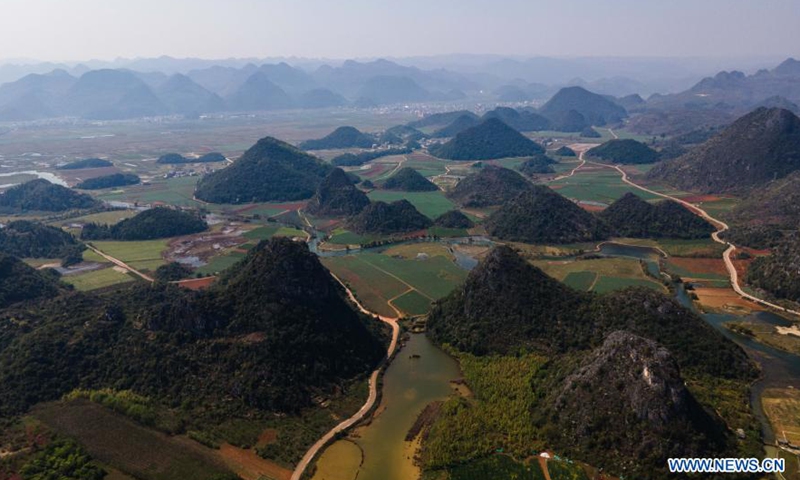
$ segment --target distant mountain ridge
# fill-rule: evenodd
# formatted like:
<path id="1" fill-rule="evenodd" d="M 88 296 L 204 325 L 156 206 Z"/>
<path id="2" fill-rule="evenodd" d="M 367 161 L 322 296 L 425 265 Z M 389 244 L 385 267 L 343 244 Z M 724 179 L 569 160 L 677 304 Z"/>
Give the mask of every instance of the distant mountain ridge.
<path id="1" fill-rule="evenodd" d="M 781 179 L 800 169 L 800 119 L 788 110 L 761 107 L 740 118 L 720 133 L 682 157 L 659 164 L 648 173 L 648 178 L 663 181 L 683 189 L 707 193 L 740 192 Z"/>

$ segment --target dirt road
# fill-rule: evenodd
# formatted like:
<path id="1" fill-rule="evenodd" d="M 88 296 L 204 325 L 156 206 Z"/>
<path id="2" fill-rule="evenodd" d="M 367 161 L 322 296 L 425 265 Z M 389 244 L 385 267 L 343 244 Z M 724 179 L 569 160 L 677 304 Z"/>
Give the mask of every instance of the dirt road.
<path id="1" fill-rule="evenodd" d="M 306 453 L 296 467 L 290 480 L 299 480 L 309 465 L 319 453 L 337 434 L 346 430 L 362 420 L 374 406 L 378 396 L 377 387 L 380 372 L 380 368 L 372 373 L 369 380 L 369 395 L 367 401 L 354 415 L 340 423 L 318 440 Z M 350 299 L 361 312 L 378 318 L 392 327 L 392 339 L 387 351 L 387 357 L 391 357 L 395 350 L 399 337 L 400 329 L 396 318 L 386 317 L 376 315 L 362 306 L 348 287 L 335 275 L 331 274 L 345 289 Z"/>
<path id="2" fill-rule="evenodd" d="M 104 253 L 93 246 L 87 243 L 86 245 L 90 250 L 118 266 L 138 276 L 148 282 L 153 283 L 154 279 L 151 277 L 129 266 L 129 265 L 122 261 Z"/>
<path id="3" fill-rule="evenodd" d="M 637 184 L 629 179 L 627 173 L 619 166 L 600 163 L 596 162 L 586 161 L 587 163 L 617 170 L 621 174 L 621 178 L 623 182 L 635 188 L 653 195 L 674 201 L 681 204 L 716 227 L 718 229 L 711 236 L 714 241 L 728 247 L 723 254 L 723 258 L 728 272 L 733 290 L 741 297 L 767 307 L 780 311 L 798 316 L 800 316 L 800 312 L 783 307 L 756 297 L 744 291 L 741 287 L 739 281 L 738 274 L 732 260 L 732 255 L 736 251 L 737 247 L 733 244 L 720 238 L 720 234 L 729 229 L 729 226 L 724 222 L 712 216 L 700 207 L 696 205 L 676 197 L 661 193 Z M 580 152 L 580 158 L 583 159 L 585 150 Z"/>

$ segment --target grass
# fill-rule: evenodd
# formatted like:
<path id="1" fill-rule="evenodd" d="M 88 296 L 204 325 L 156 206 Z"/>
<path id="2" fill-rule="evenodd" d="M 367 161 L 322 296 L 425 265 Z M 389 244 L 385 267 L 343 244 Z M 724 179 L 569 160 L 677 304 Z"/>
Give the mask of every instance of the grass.
<path id="1" fill-rule="evenodd" d="M 454 204 L 440 191 L 426 192 L 402 192 L 378 190 L 374 190 L 367 195 L 373 201 L 393 202 L 398 200 L 405 199 L 411 203 L 423 214 L 433 219 L 448 211 L 456 208 Z"/>
<path id="2" fill-rule="evenodd" d="M 327 243 L 342 245 L 359 245 L 367 243 L 375 239 L 374 238 L 360 235 L 342 228 L 338 228 L 333 231 L 331 236 L 327 241 Z"/>
<path id="3" fill-rule="evenodd" d="M 180 206 L 197 207 L 201 204 L 193 199 L 194 190 L 200 177 L 187 177 L 155 180 L 152 184 L 127 187 L 123 189 L 116 189 L 111 192 L 100 194 L 97 198 L 107 201 L 115 201 L 132 203 L 137 202 L 141 204 L 150 204 L 159 202 L 171 205 Z"/>
<path id="4" fill-rule="evenodd" d="M 245 253 L 235 252 L 231 252 L 213 257 L 207 264 L 197 269 L 196 272 L 202 275 L 210 275 L 222 272 L 233 266 L 245 257 Z"/>
<path id="5" fill-rule="evenodd" d="M 615 257 L 587 260 L 538 260 L 533 263 L 553 277 L 579 290 L 591 290 L 600 293 L 621 289 L 631 286 L 646 286 L 661 292 L 666 291 L 662 285 L 648 277 L 638 259 Z"/>
<path id="6" fill-rule="evenodd" d="M 463 237 L 468 236 L 468 231 L 465 229 L 450 228 L 440 227 L 432 227 L 428 229 L 428 234 L 432 236 L 445 237 L 443 238 L 452 237 Z"/>
<path id="7" fill-rule="evenodd" d="M 777 439 L 783 440 L 785 435 L 786 440 L 795 445 L 800 445 L 800 392 L 794 389 L 770 388 L 764 391 L 762 395 L 762 404 L 764 411 L 773 427 L 774 432 Z"/>
<path id="8" fill-rule="evenodd" d="M 143 480 L 169 480 L 177 478 L 189 478 L 201 480 L 210 480 L 229 471 L 216 457 L 215 452 L 185 438 L 168 436 L 143 427 L 124 417 L 88 401 L 73 401 L 41 405 L 34 410 L 33 415 L 62 435 L 76 439 L 89 453 L 93 458 Z"/>
<path id="9" fill-rule="evenodd" d="M 132 241 L 97 241 L 91 243 L 99 250 L 126 263 L 137 270 L 146 270 L 153 271 L 160 266 L 166 263 L 161 256 L 162 252 L 167 248 L 168 240 L 158 239 L 160 240 Z"/>
<path id="10" fill-rule="evenodd" d="M 133 210 L 115 210 L 96 213 L 68 219 L 55 222 L 55 225 L 63 226 L 73 223 L 94 223 L 111 225 L 119 222 L 122 220 L 135 216 L 138 212 Z"/>
<path id="11" fill-rule="evenodd" d="M 621 242 L 628 244 L 640 246 L 661 247 L 669 256 L 680 257 L 713 258 L 721 258 L 726 246 L 715 242 L 710 238 L 704 238 L 700 239 L 681 240 L 677 239 L 661 239 L 657 240 L 645 239 L 622 239 Z"/>
<path id="12" fill-rule="evenodd" d="M 599 202 L 607 205 L 612 203 L 626 193 L 632 192 L 646 200 L 652 200 L 660 197 L 642 191 L 622 182 L 620 175 L 616 170 L 593 168 L 588 170 L 581 169 L 571 177 L 552 182 L 548 185 L 562 195 L 575 200 Z"/>
<path id="13" fill-rule="evenodd" d="M 573 288 L 580 291 L 589 291 L 593 285 L 597 277 L 596 272 L 584 271 L 578 272 L 571 272 L 567 274 L 563 280 L 564 283 Z"/>
<path id="14" fill-rule="evenodd" d="M 409 291 L 409 292 L 393 300 L 392 304 L 396 307 L 404 312 L 408 315 L 424 315 L 431 309 L 431 300 L 427 298 L 415 291 Z"/>
<path id="15" fill-rule="evenodd" d="M 119 272 L 113 268 L 106 268 L 95 270 L 80 274 L 65 276 L 61 278 L 64 282 L 74 286 L 76 290 L 83 291 L 89 291 L 107 287 L 113 285 L 122 284 L 134 281 L 136 280 L 126 273 Z"/>
<path id="16" fill-rule="evenodd" d="M 366 307 L 383 315 L 395 316 L 395 312 L 388 304 L 389 300 L 399 297 L 397 307 L 411 314 L 425 313 L 430 307 L 423 305 L 423 298 L 426 303 L 446 295 L 466 278 L 466 272 L 457 266 L 446 256 L 435 255 L 423 260 L 417 260 L 415 253 L 413 258 L 397 258 L 385 254 L 371 253 L 361 253 L 356 255 L 322 258 L 322 262 L 336 275 L 351 286 L 356 294 Z M 404 295 L 411 287 L 418 292 L 418 297 Z"/>
<path id="17" fill-rule="evenodd" d="M 605 293 L 634 286 L 644 286 L 663 293 L 665 290 L 661 284 L 651 280 L 643 279 L 603 276 L 600 276 L 597 280 L 592 290 L 598 293 Z"/>
<path id="18" fill-rule="evenodd" d="M 246 232 L 243 236 L 248 239 L 258 241 L 269 239 L 275 236 L 292 237 L 306 237 L 305 232 L 299 229 L 287 227 L 271 226 L 259 227 L 253 230 Z"/>

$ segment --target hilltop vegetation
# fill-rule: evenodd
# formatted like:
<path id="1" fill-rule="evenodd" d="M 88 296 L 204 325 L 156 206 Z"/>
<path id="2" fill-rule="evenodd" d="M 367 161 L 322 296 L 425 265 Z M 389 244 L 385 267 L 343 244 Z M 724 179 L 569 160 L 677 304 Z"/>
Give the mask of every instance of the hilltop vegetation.
<path id="1" fill-rule="evenodd" d="M 564 87 L 540 108 L 539 113 L 550 119 L 558 130 L 567 131 L 580 131 L 587 126 L 595 125 L 602 126 L 611 123 L 616 123 L 628 116 L 624 108 L 605 97 L 591 92 L 581 87 Z M 583 122 L 576 121 L 579 117 Z"/>
<path id="2" fill-rule="evenodd" d="M 304 244 L 286 239 L 273 239 L 252 249 L 239 268 L 220 280 L 216 287 L 202 292 L 189 292 L 167 284 L 141 285 L 103 296 L 72 294 L 37 304 L 36 308 L 6 312 L 25 321 L 6 326 L 0 333 L 0 419 L 23 413 L 35 403 L 57 399 L 76 388 L 98 389 L 122 386 L 163 406 L 181 405 L 189 428 L 193 422 L 237 418 L 263 418 L 266 412 L 296 413 L 313 405 L 316 395 L 334 396 L 354 379 L 373 369 L 386 353 L 381 341 L 365 325 L 365 321 L 346 301 L 342 289 Z M 36 367 L 43 362 L 54 366 L 46 372 Z"/>
<path id="3" fill-rule="evenodd" d="M 474 222 L 462 212 L 458 210 L 451 210 L 441 215 L 434 220 L 434 225 L 442 228 L 459 229 L 466 229 L 474 227 Z"/>
<path id="4" fill-rule="evenodd" d="M 453 160 L 484 160 L 511 157 L 521 157 L 544 153 L 544 149 L 540 145 L 524 136 L 520 133 L 496 118 L 490 118 L 475 126 L 462 131 L 445 144 L 430 147 L 430 152 L 437 157 Z"/>
<path id="5" fill-rule="evenodd" d="M 290 201 L 306 199 L 312 196 L 323 179 L 330 171 L 332 167 L 319 159 L 275 138 L 265 137 L 259 141 L 230 166 L 207 175 L 201 179 L 195 192 L 196 198 L 213 203 L 238 203 L 277 201 Z"/>
<path id="6" fill-rule="evenodd" d="M 439 191 L 438 187 L 413 168 L 408 167 L 404 167 L 395 174 L 382 183 L 382 188 L 390 190 L 398 190 L 411 192 L 430 191 Z"/>
<path id="7" fill-rule="evenodd" d="M 522 132 L 547 130 L 552 126 L 550 121 L 546 118 L 528 109 L 517 110 L 507 107 L 498 107 L 493 110 L 487 112 L 483 115 L 482 120 L 486 120 L 492 118 L 496 118 L 502 121 L 509 126 Z"/>
<path id="8" fill-rule="evenodd" d="M 68 163 L 57 168 L 61 170 L 87 169 L 96 168 L 113 167 L 113 163 L 107 160 L 96 158 L 88 158 Z"/>
<path id="9" fill-rule="evenodd" d="M 8 209 L 27 211 L 52 211 L 57 212 L 75 209 L 84 209 L 96 207 L 100 204 L 95 199 L 88 195 L 76 192 L 66 187 L 53 184 L 43 179 L 36 179 L 10 188 L 0 195 L 0 208 L 4 207 Z"/>
<path id="10" fill-rule="evenodd" d="M 0 255 L 0 308 L 5 308 L 15 303 L 34 300 L 39 301 L 56 296 L 60 290 L 57 274 L 35 270 L 17 258 L 2 251 Z M 5 345 L 2 332 L 0 332 L 0 350 Z"/>
<path id="11" fill-rule="evenodd" d="M 67 265 L 81 261 L 81 252 L 85 249 L 84 245 L 77 241 L 74 236 L 62 229 L 26 220 L 18 220 L 9 223 L 0 229 L 0 251 L 21 258 L 58 258 L 63 259 L 63 263 Z"/>
<path id="12" fill-rule="evenodd" d="M 81 238 L 85 240 L 122 240 L 126 241 L 139 240 L 147 240 L 193 234 L 205 231 L 209 227 L 202 219 L 193 214 L 170 208 L 162 207 L 156 207 L 142 212 L 133 217 L 112 225 L 91 223 L 84 226 L 81 233 Z"/>
<path id="13" fill-rule="evenodd" d="M 640 142 L 630 139 L 613 139 L 601 145 L 590 149 L 585 153 L 589 156 L 599 158 L 611 163 L 626 164 L 644 164 L 653 163 L 659 160 L 659 153 Z"/>
<path id="14" fill-rule="evenodd" d="M 765 185 L 772 181 L 781 179 L 800 169 L 800 119 L 790 111 L 776 108 L 759 108 L 740 118 L 720 133 L 681 157 L 661 164 L 649 172 L 648 178 L 663 181 L 682 189 L 709 193 L 734 192 L 749 192 L 753 187 Z"/>
<path id="15" fill-rule="evenodd" d="M 446 194 L 449 198 L 461 206 L 471 208 L 479 208 L 497 205 L 501 205 L 514 198 L 531 187 L 530 183 L 517 172 L 505 168 L 487 165 L 478 172 L 463 179 L 451 190 Z"/>
<path id="16" fill-rule="evenodd" d="M 227 158 L 219 152 L 210 152 L 196 158 L 188 158 L 176 153 L 170 153 L 160 156 L 156 163 L 161 164 L 177 164 L 200 163 L 205 163 L 224 162 Z"/>
<path id="17" fill-rule="evenodd" d="M 92 190 L 134 185 L 141 183 L 141 179 L 137 175 L 128 173 L 117 173 L 111 175 L 96 177 L 85 180 L 76 185 L 76 188 L 86 190 Z"/>
<path id="18" fill-rule="evenodd" d="M 539 154 L 527 159 L 518 167 L 520 172 L 528 176 L 533 176 L 541 174 L 547 174 L 556 173 L 552 165 L 558 162 L 543 154 Z"/>
<path id="19" fill-rule="evenodd" d="M 354 186 L 351 180 L 343 170 L 335 168 L 321 183 L 316 192 L 305 209 L 309 214 L 320 216 L 348 216 L 355 215 L 362 211 L 370 202 L 366 194 Z"/>
<path id="20" fill-rule="evenodd" d="M 566 146 L 562 146 L 554 152 L 555 155 L 565 157 L 575 157 L 577 156 L 575 151 L 570 148 Z"/>
<path id="21" fill-rule="evenodd" d="M 746 278 L 747 283 L 757 288 L 763 289 L 778 298 L 790 300 L 796 302 L 800 302 L 800 260 L 800 234 L 796 231 L 778 242 L 770 255 L 756 258 L 748 267 Z"/>
<path id="22" fill-rule="evenodd" d="M 431 135 L 432 138 L 448 138 L 453 137 L 465 130 L 479 124 L 481 120 L 473 114 L 469 115 L 465 114 L 458 117 L 451 123 L 446 126 L 434 131 Z"/>
<path id="23" fill-rule="evenodd" d="M 504 204 L 486 220 L 485 224 L 488 234 L 504 240 L 529 243 L 573 243 L 600 240 L 608 237 L 608 229 L 596 217 L 546 186 L 532 185 L 529 189 Z"/>
<path id="24" fill-rule="evenodd" d="M 611 474 L 647 478 L 667 479 L 666 458 L 672 456 L 741 455 L 729 430 L 708 405 L 700 405 L 686 387 L 686 378 L 696 381 L 719 379 L 745 386 L 758 375 L 743 351 L 696 315 L 668 297 L 645 288 L 633 288 L 600 297 L 576 291 L 547 276 L 505 245 L 494 249 L 470 273 L 464 285 L 436 303 L 427 321 L 429 335 L 438 343 L 454 347 L 475 398 L 448 400 L 422 448 L 426 468 L 450 468 L 491 454 L 500 448 L 515 456 L 550 447 L 574 460 L 582 460 Z M 636 425 L 636 435 L 631 436 L 629 425 Z"/>
<path id="25" fill-rule="evenodd" d="M 608 335 L 603 343 L 571 368 L 572 372 L 552 390 L 544 403 L 548 410 L 541 416 L 551 423 L 545 434 L 553 448 L 607 470 L 651 478 L 664 478 L 668 476 L 665 462 L 667 458 L 698 457 L 736 453 L 735 442 L 721 419 L 701 406 L 686 387 L 677 361 L 668 349 L 649 339 L 624 331 L 617 331 Z M 592 435 L 602 437 L 602 442 L 592 441 Z M 623 418 L 624 427 L 614 425 Z M 630 435 L 631 428 L 638 433 L 634 436 Z"/>
<path id="26" fill-rule="evenodd" d="M 375 139 L 373 136 L 366 134 L 351 126 L 344 126 L 338 128 L 331 133 L 321 139 L 309 140 L 301 143 L 298 147 L 304 150 L 320 150 L 331 149 L 354 148 L 372 148 L 375 143 Z"/>
<path id="27" fill-rule="evenodd" d="M 643 200 L 635 194 L 628 192 L 600 213 L 599 217 L 608 224 L 614 236 L 638 238 L 674 238 L 689 239 L 707 237 L 717 229 L 708 222 L 679 204 L 669 200 L 662 201 L 654 205 Z"/>
<path id="28" fill-rule="evenodd" d="M 388 204 L 380 201 L 371 203 L 357 215 L 349 219 L 347 224 L 349 229 L 360 234 L 389 235 L 407 233 L 426 229 L 433 225 L 429 218 L 422 214 L 407 200 L 400 200 Z"/>
<path id="29" fill-rule="evenodd" d="M 405 148 L 393 148 L 378 150 L 364 151 L 356 154 L 350 153 L 344 153 L 333 158 L 330 163 L 335 166 L 359 166 L 375 159 L 387 156 L 410 154 L 413 150 L 409 147 Z"/>

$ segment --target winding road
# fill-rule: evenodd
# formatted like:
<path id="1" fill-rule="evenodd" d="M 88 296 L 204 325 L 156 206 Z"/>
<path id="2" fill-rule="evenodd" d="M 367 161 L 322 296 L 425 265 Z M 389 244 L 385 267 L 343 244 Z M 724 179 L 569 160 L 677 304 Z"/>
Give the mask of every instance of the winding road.
<path id="1" fill-rule="evenodd" d="M 371 374 L 369 381 L 369 395 L 367 401 L 354 415 L 340 423 L 328 432 L 309 449 L 295 468 L 290 480 L 299 480 L 310 464 L 322 449 L 338 434 L 348 429 L 363 419 L 371 410 L 374 406 L 378 396 L 377 389 L 381 366 Z M 364 308 L 351 291 L 340 279 L 331 273 L 331 274 L 345 289 L 349 298 L 361 312 L 378 318 L 392 327 L 392 339 L 387 351 L 387 358 L 391 357 L 397 346 L 400 330 L 397 318 L 379 316 Z"/>
<path id="2" fill-rule="evenodd" d="M 630 180 L 627 174 L 620 166 L 584 160 L 585 149 L 581 149 L 579 158 L 586 163 L 617 170 L 620 174 L 623 182 L 635 188 L 653 195 L 674 201 L 684 206 L 697 215 L 714 225 L 717 229 L 711 236 L 714 241 L 728 247 L 723 254 L 723 259 L 730 278 L 732 288 L 741 297 L 756 303 L 776 310 L 795 315 L 800 317 L 800 312 L 783 307 L 754 296 L 744 291 L 740 285 L 737 271 L 731 257 L 737 248 L 734 244 L 721 238 L 720 234 L 729 229 L 728 224 L 712 216 L 700 207 L 682 199 L 649 189 Z M 610 133 L 616 137 L 610 129 Z"/>

